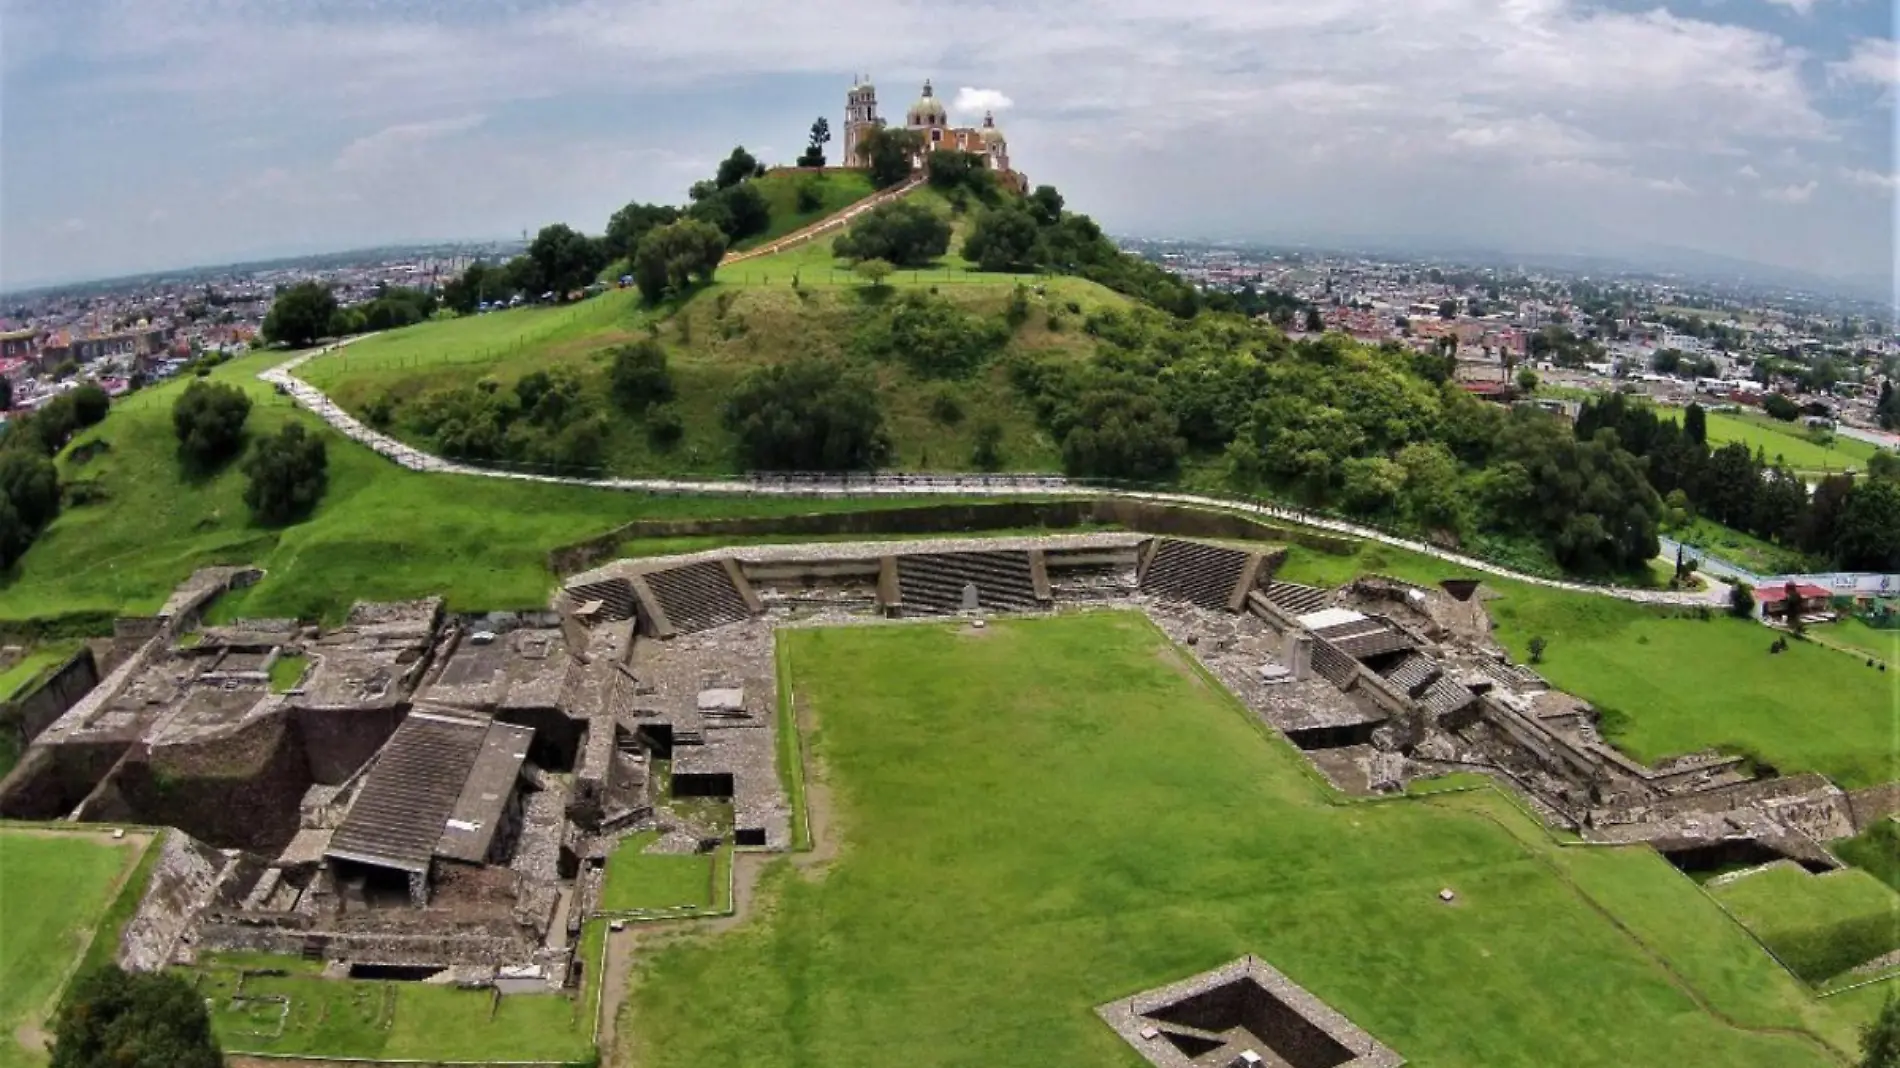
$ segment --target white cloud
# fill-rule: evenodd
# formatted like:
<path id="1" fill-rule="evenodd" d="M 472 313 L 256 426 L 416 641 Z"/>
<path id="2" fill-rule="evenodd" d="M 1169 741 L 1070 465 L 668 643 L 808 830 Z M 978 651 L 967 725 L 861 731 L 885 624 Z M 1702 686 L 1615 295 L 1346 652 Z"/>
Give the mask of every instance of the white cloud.
<path id="1" fill-rule="evenodd" d="M 1758 170 L 1751 164 L 1745 164 L 1736 171 L 1737 176 L 1753 181 L 1758 180 L 1761 176 Z"/>
<path id="2" fill-rule="evenodd" d="M 1900 189 L 1900 173 L 1875 171 L 1863 168 L 1842 168 L 1840 174 L 1848 183 L 1861 187 L 1892 192 Z"/>
<path id="3" fill-rule="evenodd" d="M 1803 16 L 1809 14 L 1816 5 L 1819 0 L 1765 0 L 1770 4 L 1788 9 Z"/>
<path id="4" fill-rule="evenodd" d="M 340 151 L 333 164 L 336 170 L 360 170 L 383 166 L 403 157 L 417 146 L 477 128 L 486 120 L 483 114 L 469 114 L 434 120 L 391 125 L 351 142 Z"/>
<path id="5" fill-rule="evenodd" d="M 1828 75 L 1832 81 L 1883 86 L 1891 90 L 1900 79 L 1900 53 L 1893 38 L 1864 37 L 1856 40 L 1847 58 L 1827 64 Z"/>
<path id="6" fill-rule="evenodd" d="M 1312 218 L 1367 229 L 1440 217 L 1447 237 L 1515 227 L 1530 240 L 1562 243 L 1615 231 L 1686 245 L 1802 257 L 1800 246 L 1890 262 L 1865 198 L 1813 188 L 1817 210 L 1796 242 L 1785 216 L 1679 194 L 1763 181 L 1750 159 L 1784 183 L 1891 150 L 1865 143 L 1864 94 L 1822 91 L 1892 76 L 1892 43 L 1870 39 L 1828 67 L 1774 34 L 1731 23 L 1733 5 L 1705 5 L 1689 15 L 1615 10 L 1595 0 L 1047 0 L 1035 7 L 985 0 L 955 12 L 925 0 L 810 0 L 795 6 L 744 0 L 522 0 L 484 5 L 376 0 L 102 0 L 56 6 L 0 0 L 35 12 L 32 32 L 5 35 L 7 224 L 85 214 L 113 232 L 60 174 L 86 161 L 27 147 L 21 115 L 148 115 L 170 158 L 231 156 L 245 203 L 329 204 L 331 243 L 372 224 L 405 236 L 429 218 L 445 236 L 502 232 L 558 217 L 592 230 L 630 196 L 677 199 L 697 171 L 663 164 L 651 153 L 714 160 L 735 144 L 788 143 L 821 107 L 835 126 L 851 68 L 877 72 L 885 114 L 899 113 L 930 75 L 962 119 L 1008 108 L 1014 162 L 1118 230 L 1202 232 Z M 137 214 L 162 201 L 176 213 L 168 255 L 190 257 L 239 222 L 192 210 L 183 180 L 168 194 L 142 173 Z M 630 155 L 588 171 L 610 186 L 525 178 L 524 146 L 557 140 Z M 130 254 L 104 246 L 45 249 L 6 242 L 5 267 L 24 275 L 38 255 L 94 256 L 110 264 Z M 1198 185 L 1209 153 L 1229 158 L 1248 181 Z M 30 72 L 50 59 L 92 75 L 35 83 Z M 1526 204 L 1520 219 L 1484 209 L 1501 198 Z M 406 199 L 416 187 L 432 190 L 422 214 Z M 809 89 L 828 77 L 838 88 L 820 98 Z M 1439 209 L 1448 202 L 1471 206 L 1455 220 Z M 262 230 L 292 225 L 260 212 Z M 1862 214 L 1821 219 L 1823 206 Z"/>
<path id="7" fill-rule="evenodd" d="M 986 112 L 1002 112 L 1013 106 L 1011 98 L 999 90 L 964 86 L 959 89 L 950 107 L 951 112 L 966 116 L 978 116 Z"/>
<path id="8" fill-rule="evenodd" d="M 1789 204 L 1803 204 L 1809 202 L 1818 187 L 1818 181 L 1810 180 L 1804 183 L 1792 184 L 1763 190 L 1762 197 L 1772 201 Z"/>

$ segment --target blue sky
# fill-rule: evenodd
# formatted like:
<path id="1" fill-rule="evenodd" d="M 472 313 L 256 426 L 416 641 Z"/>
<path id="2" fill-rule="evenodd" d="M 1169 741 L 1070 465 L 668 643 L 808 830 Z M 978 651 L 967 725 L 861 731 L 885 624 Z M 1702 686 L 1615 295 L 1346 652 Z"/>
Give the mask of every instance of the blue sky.
<path id="1" fill-rule="evenodd" d="M 620 0 L 0 0 L 0 288 L 250 257 L 412 240 L 505 236 L 561 220 L 595 233 L 627 199 L 675 200 L 738 142 L 770 161 L 790 161 L 817 114 L 838 123 L 852 71 L 873 73 L 886 116 L 899 116 L 929 75 L 947 100 L 995 106 L 1018 166 L 1118 233 L 1267 239 L 1389 238 L 1531 251 L 1613 253 L 1651 245 L 1687 248 L 1859 280 L 1892 277 L 1896 199 L 1894 6 L 1891 0 L 1677 0 L 1671 5 L 1573 0 L 1053 0 L 1030 2 Z"/>

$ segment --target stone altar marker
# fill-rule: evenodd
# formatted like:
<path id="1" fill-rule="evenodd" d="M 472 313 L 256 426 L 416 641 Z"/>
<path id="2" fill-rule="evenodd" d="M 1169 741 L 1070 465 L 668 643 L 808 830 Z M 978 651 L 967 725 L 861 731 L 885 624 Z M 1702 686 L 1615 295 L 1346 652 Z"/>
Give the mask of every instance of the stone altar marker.
<path id="1" fill-rule="evenodd" d="M 962 589 L 961 598 L 961 611 L 968 613 L 973 613 L 979 610 L 979 594 L 978 587 L 973 583 L 965 583 Z"/>

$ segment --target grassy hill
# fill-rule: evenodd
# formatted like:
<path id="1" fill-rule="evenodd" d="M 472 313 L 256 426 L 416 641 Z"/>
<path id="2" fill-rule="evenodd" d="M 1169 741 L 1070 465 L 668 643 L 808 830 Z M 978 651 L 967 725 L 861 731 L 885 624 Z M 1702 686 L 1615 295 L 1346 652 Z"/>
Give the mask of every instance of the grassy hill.
<path id="1" fill-rule="evenodd" d="M 1052 353 L 1084 359 L 1095 343 L 1082 329 L 1084 317 L 1098 309 L 1128 307 L 1127 299 L 1085 279 L 982 274 L 952 253 L 927 269 L 899 272 L 883 291 L 868 288 L 830 253 L 830 237 L 721 271 L 716 282 L 676 308 L 645 309 L 632 290 L 614 291 L 567 308 L 523 309 L 420 325 L 384 334 L 304 365 L 303 376 L 359 416 L 386 397 L 393 407 L 389 431 L 423 448 L 434 443 L 404 416 L 424 395 L 490 377 L 503 389 L 530 372 L 567 367 L 581 374 L 594 407 L 610 416 L 604 469 L 617 474 L 723 475 L 741 470 L 721 418 L 725 400 L 746 372 L 800 356 L 853 357 L 854 337 L 897 293 L 921 291 L 969 315 L 1000 323 L 1020 284 L 1029 303 L 1029 317 L 1011 331 L 1006 351 Z M 1060 452 L 1009 381 L 999 358 L 968 379 L 927 380 L 899 362 L 877 362 L 873 368 L 899 470 L 968 469 L 978 427 L 992 421 L 1003 431 L 1002 454 L 1008 471 L 1045 471 L 1060 468 Z M 607 373 L 615 346 L 656 335 L 667 351 L 685 437 L 672 449 L 655 449 L 638 421 L 616 411 L 608 396 Z M 940 196 L 927 190 L 913 195 L 964 225 Z"/>
<path id="2" fill-rule="evenodd" d="M 71 504 L 0 582 L 0 622 L 154 611 L 175 584 L 199 566 L 247 562 L 267 569 L 267 579 L 221 607 L 229 615 L 336 617 L 358 598 L 401 598 L 441 594 L 461 610 L 543 606 L 556 580 L 545 567 L 545 552 L 636 518 L 768 514 L 876 507 L 865 502 L 774 501 L 745 498 L 655 498 L 620 492 L 466 476 L 425 475 L 409 471 L 342 437 L 255 378 L 257 372 L 284 358 L 270 352 L 219 366 L 212 377 L 242 386 L 255 401 L 246 429 L 253 438 L 298 420 L 329 446 L 329 492 L 309 520 L 278 530 L 256 526 L 241 498 L 245 479 L 235 464 L 205 479 L 186 478 L 178 462 L 169 412 L 184 381 L 144 390 L 117 403 L 105 421 L 81 435 L 60 461 L 61 478 L 93 503 Z M 538 325 L 526 315 L 517 325 L 530 331 Z"/>
<path id="3" fill-rule="evenodd" d="M 753 186 L 762 193 L 771 209 L 771 225 L 765 232 L 735 243 L 738 251 L 763 245 L 826 217 L 876 193 L 867 170 L 828 170 L 815 172 L 779 167 L 752 181 Z M 817 202 L 816 208 L 800 209 L 800 193 L 808 189 Z"/>

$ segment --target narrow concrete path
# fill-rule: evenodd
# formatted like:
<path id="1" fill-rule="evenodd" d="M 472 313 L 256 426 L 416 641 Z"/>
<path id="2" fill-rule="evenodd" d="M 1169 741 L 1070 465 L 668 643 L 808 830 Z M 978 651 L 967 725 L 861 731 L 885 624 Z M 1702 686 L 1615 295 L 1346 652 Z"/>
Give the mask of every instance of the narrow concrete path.
<path id="1" fill-rule="evenodd" d="M 297 355 L 259 374 L 259 379 L 273 384 L 347 437 L 413 471 L 505 479 L 653 494 L 831 498 L 872 497 L 978 496 L 995 498 L 1106 497 L 1224 509 L 1376 543 L 1440 559 L 1464 569 L 1542 587 L 1658 605 L 1711 605 L 1720 603 L 1711 591 L 1678 592 L 1595 585 L 1526 574 L 1468 556 L 1371 528 L 1285 506 L 1186 493 L 1108 489 L 1047 475 L 912 475 L 772 476 L 724 481 L 639 478 L 581 478 L 496 470 L 446 460 L 369 428 L 294 373 L 303 363 L 331 352 L 342 344 Z"/>

